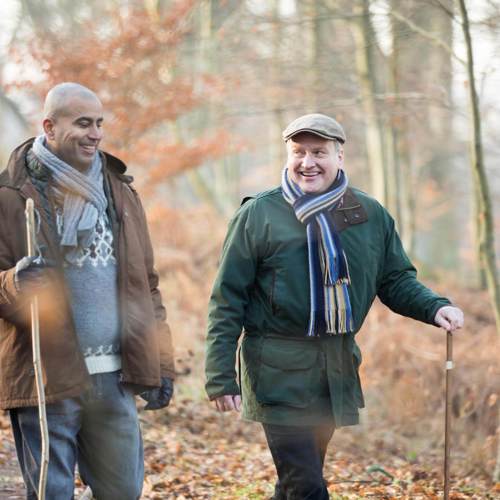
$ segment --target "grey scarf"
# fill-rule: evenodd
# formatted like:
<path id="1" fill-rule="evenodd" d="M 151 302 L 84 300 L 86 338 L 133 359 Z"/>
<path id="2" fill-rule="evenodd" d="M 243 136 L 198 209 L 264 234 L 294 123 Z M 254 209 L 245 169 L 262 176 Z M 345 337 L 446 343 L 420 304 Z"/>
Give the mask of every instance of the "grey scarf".
<path id="1" fill-rule="evenodd" d="M 63 207 L 63 225 L 60 245 L 66 249 L 65 257 L 68 262 L 75 263 L 82 249 L 88 247 L 95 238 L 95 229 L 98 218 L 104 213 L 107 207 L 107 200 L 104 193 L 103 184 L 102 164 L 100 155 L 96 153 L 89 169 L 83 174 L 57 157 L 46 147 L 45 136 L 40 134 L 35 140 L 33 146 L 33 153 L 37 158 L 50 172 L 54 183 L 53 188 L 57 204 Z"/>

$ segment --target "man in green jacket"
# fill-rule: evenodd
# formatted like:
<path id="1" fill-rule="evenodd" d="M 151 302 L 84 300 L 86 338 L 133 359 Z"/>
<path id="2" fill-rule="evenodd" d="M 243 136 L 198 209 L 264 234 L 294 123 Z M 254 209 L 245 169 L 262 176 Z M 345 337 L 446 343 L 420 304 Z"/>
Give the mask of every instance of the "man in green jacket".
<path id="1" fill-rule="evenodd" d="M 341 125 L 332 118 L 321 114 L 299 116 L 283 132 L 288 156 L 280 187 L 245 200 L 230 223 L 210 301 L 206 358 L 207 392 L 219 411 L 239 411 L 243 402 L 243 417 L 262 423 L 278 476 L 274 500 L 321 500 L 329 498 L 322 471 L 327 446 L 335 428 L 358 423 L 358 409 L 364 406 L 358 371 L 362 357 L 355 338 L 376 296 L 395 312 L 451 331 L 463 327 L 463 313 L 446 299 L 435 294 L 416 279 L 416 271 L 403 249 L 392 218 L 376 200 L 348 185 L 348 177 L 343 169 L 345 134 Z M 243 331 L 238 377 L 235 367 L 238 342 Z"/>

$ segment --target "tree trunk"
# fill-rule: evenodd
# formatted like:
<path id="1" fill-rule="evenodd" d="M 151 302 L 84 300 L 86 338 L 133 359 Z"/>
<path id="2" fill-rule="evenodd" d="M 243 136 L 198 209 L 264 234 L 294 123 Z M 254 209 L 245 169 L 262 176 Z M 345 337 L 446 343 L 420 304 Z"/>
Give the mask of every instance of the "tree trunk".
<path id="1" fill-rule="evenodd" d="M 459 0 L 462 19 L 462 24 L 467 50 L 467 67 L 469 82 L 469 94 L 471 110 L 472 141 L 471 156 L 471 164 L 474 184 L 478 200 L 476 205 L 475 221 L 479 243 L 480 258 L 484 265 L 488 289 L 493 307 L 497 329 L 500 335 L 500 289 L 497 272 L 494 239 L 494 228 L 493 215 L 488 181 L 484 164 L 481 130 L 481 121 L 478 98 L 475 83 L 474 64 L 468 16 L 465 0 Z"/>
<path id="2" fill-rule="evenodd" d="M 227 156 L 213 160 L 207 163 L 209 183 L 201 172 L 191 172 L 188 177 L 191 184 L 202 199 L 209 202 L 221 213 L 227 216 L 233 213 L 235 206 L 239 204 L 240 195 L 239 191 L 240 171 L 238 157 Z M 218 74 L 219 59 L 217 52 L 217 40 L 214 36 L 215 24 L 219 8 L 225 7 L 212 0 L 201 0 L 198 4 L 199 36 L 198 59 L 197 63 L 199 74 Z M 200 133 L 210 125 L 216 127 L 220 124 L 223 113 L 224 105 L 215 106 L 209 102 L 204 106 L 203 115 L 199 117 L 194 128 Z"/>
<path id="3" fill-rule="evenodd" d="M 315 112 L 319 111 L 322 104 L 322 100 L 320 96 L 320 71 L 321 67 L 320 63 L 321 41 L 320 24 L 321 22 L 318 17 L 320 7 L 316 0 L 302 1 L 297 4 L 298 19 L 306 20 L 300 29 L 303 40 L 306 58 L 306 64 L 304 76 L 305 82 L 305 89 L 304 104 L 307 112 Z"/>
<path id="4" fill-rule="evenodd" d="M 415 249 L 415 234 L 419 208 L 413 186 L 429 180 L 433 181 L 435 186 L 447 186 L 440 193 L 440 203 L 446 204 L 446 211 L 433 218 L 433 228 L 443 237 L 437 239 L 425 233 L 419 234 L 419 247 L 425 250 L 424 260 L 430 260 L 440 267 L 456 269 L 459 253 L 458 246 L 444 250 L 443 241 L 455 240 L 458 236 L 457 231 L 463 224 L 453 198 L 447 195 L 454 185 L 455 179 L 452 174 L 455 141 L 451 140 L 453 124 L 450 108 L 452 72 L 452 24 L 453 0 L 440 0 L 441 8 L 421 8 L 418 3 L 410 0 L 390 0 L 389 16 L 391 20 L 392 52 L 390 59 L 392 70 L 392 90 L 395 97 L 393 119 L 395 149 L 400 175 L 400 193 L 399 202 L 401 210 L 400 231 L 405 246 L 411 254 Z M 414 93 L 429 97 L 429 101 L 418 104 L 404 98 L 405 93 Z M 417 122 L 426 124 L 425 129 L 412 126 Z"/>
<path id="5" fill-rule="evenodd" d="M 355 43 L 355 60 L 361 92 L 362 104 L 366 122 L 366 145 L 369 168 L 371 173 L 372 193 L 384 206 L 387 202 L 387 194 L 386 169 L 384 163 L 384 147 L 383 134 L 379 123 L 375 96 L 376 92 L 376 85 L 372 46 L 376 42 L 371 36 L 369 6 L 368 0 L 360 0 L 354 7 L 355 20 L 352 24 L 352 31 Z"/>
<path id="6" fill-rule="evenodd" d="M 415 249 L 415 200 L 414 191 L 411 186 L 413 181 L 412 160 L 408 140 L 408 126 L 407 111 L 399 95 L 401 88 L 401 80 L 402 74 L 401 59 L 406 56 L 401 45 L 399 25 L 396 20 L 391 16 L 392 32 L 392 52 L 389 59 L 390 69 L 389 84 L 391 93 L 395 96 L 391 121 L 391 127 L 394 169 L 396 174 L 395 184 L 397 196 L 396 201 L 400 235 L 405 249 L 412 256 Z"/>
<path id="7" fill-rule="evenodd" d="M 475 188 L 478 194 L 477 199 L 475 219 L 479 241 L 480 258 L 484 266 L 488 290 L 495 315 L 497 331 L 500 335 L 500 287 L 497 273 L 494 240 L 494 229 L 493 216 L 488 181 L 484 166 L 481 130 L 481 121 L 478 98 L 475 83 L 474 62 L 467 7 L 464 0 L 459 0 L 459 4 L 462 18 L 462 25 L 467 51 L 467 69 L 469 81 L 469 94 L 471 110 L 472 141 L 471 156 L 471 164 Z M 493 476 L 494 481 L 500 481 L 500 438 L 499 440 L 497 461 Z"/>
<path id="8" fill-rule="evenodd" d="M 452 77 L 453 73 L 451 53 L 440 47 L 435 47 L 415 33 L 414 38 L 420 38 L 427 50 L 414 59 L 417 63 L 417 73 L 424 82 L 425 87 L 436 102 L 426 107 L 424 122 L 428 123 L 430 144 L 429 151 L 429 159 L 426 163 L 430 177 L 437 186 L 446 186 L 441 192 L 440 197 L 447 206 L 446 211 L 433 219 L 434 232 L 443 238 L 428 237 L 426 244 L 430 258 L 440 267 L 444 267 L 450 270 L 456 269 L 460 259 L 458 245 L 445 249 L 442 241 L 460 241 L 460 229 L 466 221 L 463 217 L 463 211 L 456 197 L 449 197 L 447 193 L 455 187 L 457 182 L 455 159 L 456 142 L 449 139 L 454 137 L 452 111 Z M 420 25 L 432 33 L 437 33 L 446 46 L 453 46 L 453 21 L 451 16 L 440 9 L 422 9 Z M 440 5 L 453 15 L 453 0 L 440 0 Z M 424 75 L 424 79 L 419 75 Z"/>
<path id="9" fill-rule="evenodd" d="M 271 140 L 269 144 L 272 166 L 271 170 L 272 174 L 271 178 L 273 183 L 278 184 L 281 182 L 281 173 L 286 159 L 282 136 L 282 132 L 285 126 L 285 120 L 284 113 L 281 107 L 281 98 L 278 91 L 282 75 L 282 54 L 281 50 L 282 36 L 282 24 L 280 19 L 279 4 L 279 0 L 273 0 L 270 7 L 271 11 L 272 27 L 271 38 L 272 58 L 269 70 L 270 83 L 269 87 L 272 91 L 269 97 L 270 101 L 269 106 L 272 111 L 272 115 L 270 121 L 270 134 Z"/>

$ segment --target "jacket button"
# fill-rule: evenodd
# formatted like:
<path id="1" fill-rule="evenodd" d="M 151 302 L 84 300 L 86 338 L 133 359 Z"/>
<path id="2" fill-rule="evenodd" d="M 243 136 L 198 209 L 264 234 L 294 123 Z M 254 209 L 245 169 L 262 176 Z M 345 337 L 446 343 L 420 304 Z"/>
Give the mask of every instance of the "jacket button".
<path id="1" fill-rule="evenodd" d="M 29 373 L 30 376 L 34 376 L 35 375 L 35 371 L 34 368 L 31 368 L 28 373 Z"/>

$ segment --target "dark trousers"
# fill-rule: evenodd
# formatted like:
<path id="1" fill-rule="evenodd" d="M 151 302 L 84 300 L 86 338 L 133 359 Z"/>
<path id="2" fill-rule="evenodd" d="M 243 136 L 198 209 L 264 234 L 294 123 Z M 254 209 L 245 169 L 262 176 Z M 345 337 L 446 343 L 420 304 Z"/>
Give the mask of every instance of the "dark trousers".
<path id="1" fill-rule="evenodd" d="M 262 424 L 278 475 L 278 480 L 276 484 L 273 500 L 328 500 L 329 496 L 323 476 L 323 465 L 328 444 L 334 432 L 334 424 L 326 424 L 319 426 L 294 426 L 267 424 Z"/>

